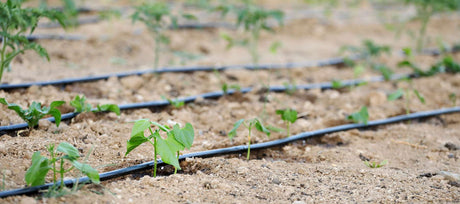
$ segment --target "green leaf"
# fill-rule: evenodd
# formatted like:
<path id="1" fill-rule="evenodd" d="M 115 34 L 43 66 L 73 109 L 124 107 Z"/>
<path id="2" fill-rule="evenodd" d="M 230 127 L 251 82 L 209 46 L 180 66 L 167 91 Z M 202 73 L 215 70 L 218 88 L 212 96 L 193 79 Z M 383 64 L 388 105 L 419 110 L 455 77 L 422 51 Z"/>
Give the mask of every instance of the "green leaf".
<path id="1" fill-rule="evenodd" d="M 90 179 L 92 183 L 99 184 L 100 182 L 100 177 L 98 171 L 87 164 L 83 164 L 75 160 L 71 160 L 72 165 L 79 170 L 84 174 Z"/>
<path id="2" fill-rule="evenodd" d="M 281 117 L 283 121 L 287 121 L 291 123 L 292 123 L 296 122 L 297 118 L 297 113 L 298 112 L 292 109 L 279 109 L 281 110 L 276 110 L 276 114 L 281 115 Z"/>
<path id="3" fill-rule="evenodd" d="M 393 101 L 400 98 L 404 95 L 404 91 L 402 89 L 398 89 L 398 90 L 394 92 L 389 95 L 388 94 L 387 100 L 389 101 Z"/>
<path id="4" fill-rule="evenodd" d="M 148 129 L 149 128 L 151 124 L 149 120 L 147 119 L 141 119 L 136 121 L 132 129 L 131 136 L 132 137 L 138 135 L 144 136 L 144 131 Z"/>
<path id="5" fill-rule="evenodd" d="M 181 129 L 178 124 L 174 125 L 172 130 L 171 131 L 174 136 L 174 138 L 186 148 L 190 149 L 193 143 L 194 137 L 194 131 L 193 126 L 189 123 L 187 123 L 184 128 Z"/>
<path id="6" fill-rule="evenodd" d="M 59 127 L 61 120 L 61 112 L 59 110 L 54 108 L 54 109 L 49 110 L 48 113 L 48 114 L 52 115 L 55 119 L 55 123 L 57 127 Z"/>
<path id="7" fill-rule="evenodd" d="M 59 152 L 61 152 L 69 156 L 70 157 L 69 160 L 75 160 L 79 158 L 80 156 L 77 148 L 76 148 L 72 145 L 70 143 L 64 142 L 62 142 L 58 145 L 57 150 Z"/>
<path id="8" fill-rule="evenodd" d="M 333 80 L 331 83 L 333 89 L 339 89 L 343 87 L 343 85 L 341 81 L 339 80 Z"/>
<path id="9" fill-rule="evenodd" d="M 347 117 L 347 119 L 352 121 L 356 123 L 364 123 L 366 126 L 369 118 L 369 116 L 368 111 L 366 106 L 363 106 L 359 112 L 353 113 Z"/>
<path id="10" fill-rule="evenodd" d="M 149 141 L 143 134 L 143 132 L 141 132 L 136 135 L 132 135 L 130 139 L 127 142 L 127 152 L 126 150 L 125 156 L 127 155 L 133 150 L 142 144 Z M 154 134 L 158 134 L 157 130 Z"/>
<path id="11" fill-rule="evenodd" d="M 272 132 L 278 132 L 278 133 L 286 131 L 284 129 L 269 125 L 270 126 L 265 127 Z"/>
<path id="12" fill-rule="evenodd" d="M 97 108 L 98 112 L 104 112 L 108 111 L 113 112 L 117 115 L 120 116 L 120 110 L 118 105 L 114 104 L 105 104 L 101 105 L 98 105 Z"/>
<path id="13" fill-rule="evenodd" d="M 425 97 L 424 99 L 423 95 L 420 94 L 419 91 L 414 89 L 413 91 L 414 93 L 417 97 L 421 103 L 425 104 Z"/>
<path id="14" fill-rule="evenodd" d="M 276 54 L 278 50 L 282 45 L 282 43 L 278 41 L 277 41 L 273 43 L 272 43 L 269 49 L 272 54 Z"/>
<path id="15" fill-rule="evenodd" d="M 171 130 L 169 128 L 156 122 L 152 122 L 150 123 L 158 127 L 165 132 L 169 132 Z"/>
<path id="16" fill-rule="evenodd" d="M 161 157 L 162 161 L 175 167 L 180 170 L 181 169 L 177 158 L 176 154 L 180 149 L 180 144 L 169 136 L 167 140 L 162 139 L 161 137 L 157 137 L 157 142 L 156 146 L 158 149 L 158 153 Z"/>
<path id="17" fill-rule="evenodd" d="M 39 151 L 35 152 L 32 157 L 32 164 L 26 172 L 25 177 L 25 178 L 27 185 L 32 186 L 43 185 L 45 182 L 45 178 L 47 174 L 52 168 L 47 158 L 42 156 L 41 155 Z"/>
<path id="18" fill-rule="evenodd" d="M 268 136 L 270 136 L 270 131 L 266 128 L 265 128 L 260 120 L 256 119 L 255 118 L 255 122 L 254 124 L 257 130 L 264 133 Z"/>
<path id="19" fill-rule="evenodd" d="M 235 123 L 233 128 L 232 129 L 228 134 L 228 136 L 231 140 L 232 139 L 236 136 L 236 131 L 244 121 L 244 119 L 241 119 L 239 120 Z"/>

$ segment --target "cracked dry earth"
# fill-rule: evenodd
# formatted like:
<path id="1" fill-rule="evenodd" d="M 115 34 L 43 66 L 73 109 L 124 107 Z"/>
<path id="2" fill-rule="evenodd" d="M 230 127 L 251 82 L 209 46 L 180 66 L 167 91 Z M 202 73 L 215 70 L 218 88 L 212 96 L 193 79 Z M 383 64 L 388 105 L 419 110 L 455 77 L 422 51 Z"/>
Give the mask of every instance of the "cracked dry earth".
<path id="1" fill-rule="evenodd" d="M 171 167 L 165 167 L 158 178 L 151 178 L 151 170 L 103 182 L 99 185 L 86 185 L 78 192 L 58 198 L 41 198 L 37 196 L 17 196 L 0 199 L 0 203 L 297 203 L 380 203 L 398 202 L 421 203 L 460 203 L 460 185 L 455 177 L 460 171 L 460 114 L 457 113 L 359 130 L 355 129 L 295 142 L 281 147 L 252 151 L 250 160 L 246 161 L 246 154 L 187 159 L 180 164 L 184 170 L 173 176 Z M 25 137 L 11 131 L 0 136 L 0 172 L 5 176 L 5 190 L 25 187 L 24 175 L 34 151 L 44 152 L 47 144 L 67 141 L 78 148 L 89 164 L 103 172 L 151 161 L 153 157 L 152 149 L 146 145 L 134 150 L 127 158 L 123 157 L 132 126 L 130 121 L 145 118 L 165 124 L 172 120 L 184 124 L 189 121 L 195 128 L 195 141 L 192 148 L 182 153 L 187 153 L 246 144 L 246 132 L 241 129 L 232 142 L 225 136 L 238 119 L 262 116 L 264 104 L 261 100 L 260 81 L 269 81 L 272 86 L 289 82 L 299 84 L 316 83 L 339 79 L 353 79 L 353 69 L 329 66 L 316 68 L 266 71 L 230 70 L 219 74 L 203 72 L 176 74 L 146 75 L 56 87 L 34 87 L 10 91 L 0 90 L 0 96 L 24 106 L 36 100 L 48 105 L 53 100 L 70 100 L 78 94 L 85 94 L 91 104 L 108 103 L 122 104 L 158 100 L 164 95 L 173 98 L 220 90 L 221 82 L 256 87 L 249 94 L 237 94 L 214 100 L 200 99 L 181 108 L 124 110 L 119 118 L 114 114 L 82 114 L 58 127 L 43 121 Z M 48 64 L 29 52 L 15 63 L 15 69 L 5 75 L 5 82 L 12 83 L 56 79 L 133 70 L 148 66 L 152 55 L 150 38 L 140 25 L 131 25 L 127 18 L 78 27 L 70 33 L 85 34 L 90 38 L 82 42 L 41 41 L 50 52 L 52 61 Z M 344 118 L 365 105 L 369 108 L 370 120 L 382 119 L 406 113 L 404 99 L 387 102 L 386 96 L 399 88 L 408 88 L 408 83 L 391 81 L 372 83 L 351 89 L 329 90 L 298 90 L 291 95 L 284 93 L 269 93 L 264 123 L 280 127 L 285 126 L 274 111 L 288 107 L 296 109 L 301 117 L 291 126 L 293 134 L 350 123 Z M 267 51 L 261 53 L 263 62 L 302 61 L 336 56 L 338 47 L 347 44 L 358 45 L 364 37 L 391 45 L 396 49 L 410 45 L 411 41 L 406 36 L 396 42 L 393 33 L 385 30 L 379 22 L 367 19 L 331 20 L 325 23 L 316 19 L 293 20 L 277 31 L 278 35 L 263 35 L 262 51 L 272 40 L 281 40 L 284 44 L 276 58 Z M 203 57 L 193 64 L 233 64 L 248 63 L 249 59 L 244 50 L 225 51 L 225 43 L 218 39 L 220 31 L 233 32 L 220 29 L 171 31 L 172 48 L 202 53 Z M 460 97 L 460 74 L 441 74 L 433 77 L 413 79 L 412 86 L 426 97 L 426 104 L 422 104 L 414 96 L 410 100 L 410 113 L 454 106 L 447 96 L 453 92 Z M 427 28 L 432 37 L 442 35 L 446 42 L 452 43 L 458 40 L 459 19 L 438 17 Z M 8 125 L 23 122 L 12 111 L 0 105 L 0 125 Z M 253 144 L 283 138 L 286 133 L 274 133 L 268 138 L 256 132 L 252 139 Z M 387 56 L 381 59 L 398 73 L 409 73 L 407 69 L 396 69 L 395 65 L 401 58 L 397 56 Z M 416 61 L 425 68 L 437 61 L 439 57 L 419 56 Z M 389 161 L 384 167 L 372 169 L 363 164 L 367 160 L 374 162 Z M 127 58 L 127 64 L 109 64 L 112 57 Z M 367 70 L 362 77 L 369 78 L 378 74 Z M 68 105 L 61 107 L 61 112 L 73 112 L 72 108 Z M 270 6 L 279 6 L 290 11 L 273 1 L 261 1 Z M 163 66 L 173 57 L 166 54 Z M 454 59 L 460 62 L 460 54 L 453 54 Z M 42 33 L 51 32 L 56 30 L 37 30 Z M 68 178 L 80 176 L 72 173 Z M 185 35 L 190 43 L 184 43 Z M 363 5 L 365 11 L 370 5 Z"/>

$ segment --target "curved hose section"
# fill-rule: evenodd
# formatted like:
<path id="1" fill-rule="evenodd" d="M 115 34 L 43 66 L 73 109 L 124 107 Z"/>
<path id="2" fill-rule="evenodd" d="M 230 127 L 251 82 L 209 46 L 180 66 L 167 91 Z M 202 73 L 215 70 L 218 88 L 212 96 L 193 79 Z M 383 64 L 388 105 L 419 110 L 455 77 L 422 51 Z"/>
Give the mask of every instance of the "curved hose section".
<path id="1" fill-rule="evenodd" d="M 283 92 L 290 88 L 303 89 L 307 90 L 319 88 L 324 90 L 333 88 L 331 82 L 325 82 L 323 83 L 310 84 L 302 85 L 298 85 L 290 87 L 282 86 L 270 86 L 269 89 L 270 92 Z M 155 101 L 136 103 L 119 105 L 120 110 L 139 109 L 143 108 L 160 107 L 166 106 L 170 104 L 167 100 L 158 100 L 160 101 Z M 193 96 L 184 97 L 176 99 L 178 101 L 182 101 L 186 103 L 192 102 L 196 100 L 197 98 L 212 99 L 220 98 L 226 94 L 234 94 L 237 90 L 230 90 L 225 93 L 221 91 L 210 92 Z M 350 80 L 342 81 L 342 85 L 345 86 L 357 85 L 363 82 L 380 82 L 386 80 L 381 76 L 379 77 L 374 77 L 368 80 L 360 79 L 354 80 Z M 26 128 L 29 126 L 25 123 L 6 126 L 0 126 L 0 133 L 4 132 L 15 131 Z M 72 113 L 61 114 L 61 120 L 67 120 L 75 117 L 80 113 Z M 410 77 L 412 76 L 408 75 L 395 75 L 391 80 L 396 80 L 401 78 Z M 248 93 L 254 89 L 250 87 L 240 89 L 240 93 Z M 45 119 L 51 122 L 55 122 L 55 118 L 53 117 Z"/>
<path id="2" fill-rule="evenodd" d="M 237 65 L 215 66 L 201 66 L 179 67 L 169 67 L 161 68 L 156 70 L 152 69 L 142 70 L 127 72 L 116 73 L 104 75 L 75 78 L 71 78 L 59 80 L 46 81 L 40 82 L 35 82 L 16 84 L 0 84 L 0 89 L 6 90 L 13 89 L 23 88 L 27 88 L 34 85 L 38 86 L 57 85 L 63 85 L 75 83 L 86 82 L 101 80 L 105 80 L 111 77 L 117 77 L 119 78 L 137 75 L 141 75 L 149 73 L 158 73 L 156 74 L 165 73 L 185 72 L 208 71 L 220 71 L 234 69 L 263 70 L 261 69 L 278 69 L 299 68 L 301 67 L 306 68 L 339 65 L 344 63 L 344 58 L 331 58 L 323 60 L 315 61 L 311 61 L 295 63 L 269 64 L 262 64 L 258 65 L 250 64 Z M 356 60 L 360 57 L 352 57 L 351 60 Z"/>
<path id="3" fill-rule="evenodd" d="M 304 132 L 293 136 L 272 141 L 261 143 L 251 145 L 251 149 L 256 150 L 280 146 L 300 140 L 304 140 L 308 138 L 322 136 L 326 134 L 354 129 L 358 129 L 367 128 L 404 121 L 424 118 L 447 114 L 460 112 L 460 107 L 454 107 L 452 108 L 447 108 L 429 111 L 418 112 L 411 114 L 392 117 L 385 119 L 370 121 L 367 125 L 361 124 L 347 124 L 308 132 Z M 230 147 L 185 154 L 180 156 L 179 159 L 183 160 L 187 158 L 207 158 L 222 155 L 239 153 L 247 151 L 247 145 L 241 145 Z M 100 173 L 100 180 L 102 181 L 134 173 L 135 172 L 152 168 L 155 162 L 151 161 L 145 163 L 104 173 Z M 0 198 L 19 195 L 28 195 L 37 193 L 41 190 L 46 190 L 54 184 L 52 182 L 44 185 L 17 189 L 0 192 Z M 77 182 L 77 179 L 64 180 L 65 185 L 71 186 Z M 89 183 L 90 181 L 88 177 L 78 178 L 78 183 Z M 158 159 L 158 165 L 162 166 L 167 164 Z"/>

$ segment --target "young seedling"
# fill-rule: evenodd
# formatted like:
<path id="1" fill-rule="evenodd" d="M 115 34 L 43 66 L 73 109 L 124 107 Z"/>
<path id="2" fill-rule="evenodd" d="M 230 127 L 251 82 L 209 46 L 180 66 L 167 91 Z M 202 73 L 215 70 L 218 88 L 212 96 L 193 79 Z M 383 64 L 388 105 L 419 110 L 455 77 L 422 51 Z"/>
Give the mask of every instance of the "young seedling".
<path id="1" fill-rule="evenodd" d="M 449 93 L 449 99 L 452 103 L 452 106 L 455 107 L 457 102 L 457 95 L 455 93 L 451 93 L 450 95 Z"/>
<path id="2" fill-rule="evenodd" d="M 353 46 L 344 46 L 340 48 L 340 53 L 345 54 L 346 65 L 354 67 L 355 77 L 357 79 L 356 72 L 362 73 L 365 67 L 370 67 L 372 70 L 380 72 L 385 79 L 385 80 L 389 80 L 393 74 L 393 71 L 388 67 L 379 61 L 379 59 L 383 54 L 387 54 L 387 55 L 391 54 L 391 50 L 389 46 L 375 44 L 372 40 L 364 40 L 361 47 Z M 358 56 L 363 59 L 361 62 L 357 63 L 351 60 L 350 59 L 350 55 Z"/>
<path id="3" fill-rule="evenodd" d="M 220 72 L 218 70 L 214 70 L 213 72 L 216 77 L 217 77 L 220 82 L 221 86 L 221 89 L 224 95 L 227 95 L 229 90 L 229 89 L 233 89 L 237 91 L 240 91 L 242 87 L 237 84 L 229 84 L 223 79 L 222 78 Z"/>
<path id="4" fill-rule="evenodd" d="M 368 111 L 366 106 L 364 106 L 359 110 L 361 111 L 353 113 L 347 117 L 347 119 L 354 122 L 355 123 L 362 123 L 366 125 L 367 125 L 369 117 Z"/>
<path id="5" fill-rule="evenodd" d="M 13 110 L 28 124 L 29 128 L 30 129 L 31 129 L 38 125 L 39 120 L 43 118 L 44 116 L 48 115 L 52 115 L 55 119 L 55 123 L 58 128 L 61 120 L 61 112 L 56 108 L 66 103 L 63 101 L 53 101 L 50 105 L 49 107 L 44 106 L 42 107 L 41 103 L 35 102 L 35 101 L 30 105 L 28 109 L 24 110 L 19 105 L 12 103 L 8 103 L 5 98 L 0 98 L 0 104 L 7 105 L 9 110 Z"/>
<path id="6" fill-rule="evenodd" d="M 49 57 L 47 51 L 43 47 L 38 44 L 28 40 L 25 35 L 26 32 L 33 33 L 37 25 L 40 18 L 47 18 L 52 21 L 56 20 L 63 26 L 65 25 L 63 21 L 64 16 L 58 12 L 49 10 L 33 8 L 20 8 L 23 1 L 17 0 L 8 0 L 4 3 L 0 1 L 0 34 L 1 38 L 0 53 L 0 83 L 4 72 L 11 69 L 11 63 L 16 56 L 23 53 L 27 50 L 33 50 L 42 57 L 46 58 L 49 62 Z"/>
<path id="7" fill-rule="evenodd" d="M 188 122 L 183 129 L 177 124 L 171 128 L 160 124 L 155 122 L 152 122 L 147 119 L 142 119 L 136 121 L 133 127 L 130 139 L 127 142 L 127 150 L 125 154 L 125 157 L 133 150 L 142 144 L 147 142 L 151 144 L 154 148 L 154 165 L 153 176 L 156 177 L 157 165 L 157 158 L 158 154 L 161 157 L 162 161 L 175 167 L 175 174 L 177 169 L 181 170 L 178 159 L 180 152 L 186 148 L 188 149 L 192 146 L 194 138 L 194 131 L 193 126 Z M 166 132 L 167 138 L 165 139 L 160 135 L 160 131 Z M 149 129 L 149 135 L 145 137 L 144 132 Z M 160 129 L 153 130 L 151 126 L 156 126 Z"/>
<path id="8" fill-rule="evenodd" d="M 251 36 L 241 41 L 235 41 L 233 37 L 225 34 L 222 36 L 228 43 L 227 48 L 231 47 L 235 44 L 239 44 L 245 46 L 248 50 L 252 58 L 253 64 L 258 64 L 259 60 L 258 43 L 259 45 L 260 34 L 263 30 L 273 32 L 273 29 L 269 27 L 267 23 L 271 19 L 275 19 L 279 25 L 282 25 L 284 20 L 284 13 L 279 10 L 267 10 L 263 8 L 257 6 L 250 0 L 240 0 L 244 4 L 240 6 L 227 5 L 227 4 L 219 6 L 215 9 L 221 12 L 224 17 L 228 12 L 233 12 L 237 17 L 236 27 L 243 27 L 244 31 Z M 271 47 L 276 49 L 276 45 Z"/>
<path id="9" fill-rule="evenodd" d="M 388 161 L 387 160 L 383 160 L 383 161 L 379 163 L 375 162 L 364 161 L 364 164 L 370 168 L 378 168 L 382 167 L 388 163 Z"/>
<path id="10" fill-rule="evenodd" d="M 405 5 L 411 5 L 415 7 L 417 12 L 415 17 L 410 19 L 412 21 L 417 21 L 421 24 L 416 37 L 415 36 L 416 42 L 416 49 L 419 53 L 423 49 L 427 40 L 426 35 L 427 26 L 429 22 L 433 15 L 441 13 L 458 11 L 460 8 L 460 1 L 456 0 L 404 0 Z M 404 25 L 407 23 L 403 22 L 399 29 L 396 29 L 397 33 L 398 34 L 406 28 L 408 27 Z"/>
<path id="11" fill-rule="evenodd" d="M 170 41 L 169 37 L 165 35 L 165 31 L 171 26 L 173 27 L 177 27 L 177 21 L 178 17 L 172 14 L 169 7 L 165 3 L 159 2 L 153 3 L 144 3 L 140 6 L 136 6 L 134 14 L 131 15 L 131 18 L 134 23 L 138 21 L 144 23 L 153 36 L 155 41 L 154 56 L 154 69 L 156 70 L 159 65 L 159 57 L 161 49 L 161 45 L 169 45 Z M 193 15 L 187 14 L 183 14 L 182 17 L 188 19 L 196 19 Z"/>
<path id="12" fill-rule="evenodd" d="M 47 149 L 50 155 L 50 158 L 41 155 L 39 151 L 35 152 L 32 157 L 32 164 L 26 172 L 25 177 L 27 185 L 32 186 L 42 185 L 45 184 L 45 179 L 47 174 L 51 170 L 53 174 L 53 185 L 50 189 L 50 191 L 56 191 L 60 194 L 64 193 L 65 188 L 64 181 L 64 175 L 74 169 L 77 169 L 88 177 L 93 183 L 98 184 L 100 183 L 98 171 L 93 168 L 89 165 L 84 163 L 80 163 L 78 160 L 80 157 L 78 150 L 72 145 L 66 142 L 61 142 L 58 146 L 56 150 L 54 144 L 49 145 Z M 65 167 L 65 163 L 66 161 L 70 163 L 72 167 L 68 168 Z M 60 178 L 58 187 L 58 174 Z"/>
<path id="13" fill-rule="evenodd" d="M 233 129 L 227 134 L 231 141 L 236 135 L 236 131 L 241 125 L 242 123 L 248 130 L 248 143 L 247 160 L 249 160 L 250 156 L 251 135 L 251 131 L 254 126 L 258 131 L 265 133 L 269 138 L 270 134 L 270 130 L 269 130 L 263 126 L 262 122 L 257 118 L 253 118 L 255 119 L 248 120 L 242 119 L 237 121 L 234 125 Z"/>
<path id="14" fill-rule="evenodd" d="M 175 108 L 180 108 L 184 106 L 185 104 L 185 102 L 183 101 L 181 101 L 177 99 L 173 100 L 174 99 L 167 98 L 164 96 L 160 96 L 164 99 L 162 100 L 166 100 Z"/>
<path id="15" fill-rule="evenodd" d="M 409 84 L 410 88 L 403 89 L 399 89 L 396 91 L 388 95 L 387 100 L 389 101 L 393 101 L 403 97 L 404 95 L 405 100 L 405 104 L 406 114 L 410 114 L 410 109 L 411 93 L 414 93 L 415 95 L 421 103 L 425 104 L 425 99 L 423 95 L 417 90 L 413 88 L 412 89 L 412 84 L 411 80 L 407 79 L 407 80 Z"/>
<path id="16" fill-rule="evenodd" d="M 65 24 L 74 27 L 78 25 L 78 16 L 79 12 L 75 1 L 73 0 L 62 0 L 62 4 L 63 3 L 62 9 L 55 9 L 62 13 Z M 40 5 L 38 6 L 42 9 L 48 9 L 48 4 L 47 0 L 40 0 Z"/>
<path id="17" fill-rule="evenodd" d="M 280 115 L 282 120 L 284 121 L 286 125 L 287 135 L 288 137 L 291 136 L 290 131 L 290 126 L 291 124 L 296 122 L 297 118 L 297 114 L 298 114 L 296 110 L 290 109 L 279 109 L 281 110 L 276 110 L 276 114 Z"/>
<path id="18" fill-rule="evenodd" d="M 92 104 L 86 103 L 86 99 L 84 95 L 80 96 L 78 95 L 73 99 L 75 100 L 70 101 L 70 105 L 75 108 L 75 111 L 73 111 L 78 113 L 89 112 L 95 112 L 93 113 L 102 112 L 107 112 L 105 111 L 113 112 L 119 116 L 120 114 L 120 110 L 117 104 L 107 104 L 97 105 L 97 106 L 94 110 L 91 105 Z"/>

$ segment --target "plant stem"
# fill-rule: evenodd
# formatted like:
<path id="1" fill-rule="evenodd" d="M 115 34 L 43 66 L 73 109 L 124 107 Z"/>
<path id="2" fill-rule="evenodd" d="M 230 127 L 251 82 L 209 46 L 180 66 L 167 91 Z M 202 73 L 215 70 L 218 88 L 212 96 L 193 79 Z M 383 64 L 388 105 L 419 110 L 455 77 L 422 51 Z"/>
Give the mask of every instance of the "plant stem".
<path id="1" fill-rule="evenodd" d="M 410 92 L 409 90 L 405 90 L 405 107 L 407 116 L 409 113 L 410 115 L 409 103 L 410 105 Z"/>
<path id="2" fill-rule="evenodd" d="M 260 28 L 259 24 L 256 24 L 253 28 L 252 35 L 250 39 L 250 52 L 252 59 L 253 64 L 256 65 L 257 65 L 259 61 L 258 50 L 258 44 L 260 32 Z"/>
<path id="3" fill-rule="evenodd" d="M 7 42 L 6 44 L 7 38 L 4 36 L 2 36 L 2 48 L 1 52 L 0 69 L 0 83 L 1 81 L 5 67 L 6 66 L 5 61 L 5 56 L 6 46 Z"/>
<path id="4" fill-rule="evenodd" d="M 288 120 L 286 123 L 287 133 L 288 138 L 290 135 L 290 123 Z"/>
<path id="5" fill-rule="evenodd" d="M 153 177 L 156 177 L 157 165 L 157 139 L 155 136 L 153 137 L 154 141 L 153 143 L 151 140 L 148 140 L 148 142 L 152 144 L 154 147 L 154 164 Z M 151 128 L 150 126 L 149 129 L 149 131 L 151 132 L 152 136 L 154 133 Z"/>
<path id="6" fill-rule="evenodd" d="M 251 138 L 251 132 L 252 126 L 251 124 L 248 128 L 249 131 L 248 136 L 248 145 L 247 160 L 251 159 L 250 158 L 250 152 Z"/>
<path id="7" fill-rule="evenodd" d="M 62 159 L 60 159 L 60 173 L 61 177 L 60 182 L 60 190 L 63 190 L 64 188 L 64 171 L 65 173 L 64 164 L 64 160 Z"/>
<path id="8" fill-rule="evenodd" d="M 179 151 L 177 151 L 177 159 L 179 159 L 179 155 L 180 155 Z M 177 172 L 177 169 L 178 168 L 174 167 L 175 169 L 174 174 L 178 173 Z"/>
<path id="9" fill-rule="evenodd" d="M 419 36 L 417 40 L 417 46 L 416 48 L 418 52 L 421 52 L 424 46 L 424 39 L 426 34 L 427 26 L 431 16 L 431 12 L 426 10 L 428 10 L 428 8 L 422 8 L 424 9 L 420 11 L 421 13 L 421 21 L 422 25 L 419 31 Z"/>

